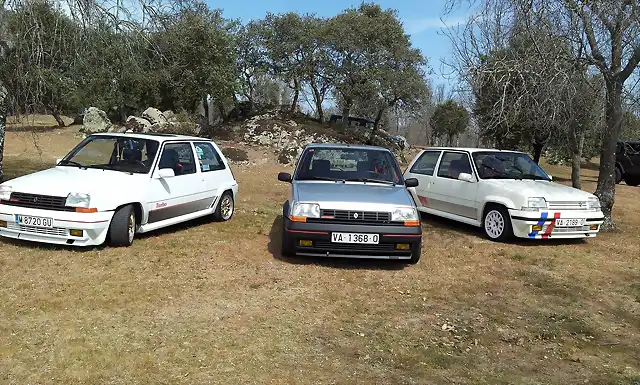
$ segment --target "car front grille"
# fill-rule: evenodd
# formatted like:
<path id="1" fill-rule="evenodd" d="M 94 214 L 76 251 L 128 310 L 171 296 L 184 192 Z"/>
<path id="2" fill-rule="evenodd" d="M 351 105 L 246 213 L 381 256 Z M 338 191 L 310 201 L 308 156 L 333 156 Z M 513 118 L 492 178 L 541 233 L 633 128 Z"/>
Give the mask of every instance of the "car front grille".
<path id="1" fill-rule="evenodd" d="M 586 201 L 548 201 L 548 208 L 552 210 L 587 210 L 588 206 Z"/>
<path id="2" fill-rule="evenodd" d="M 309 219 L 308 222 L 322 223 L 345 224 L 377 225 L 403 225 L 403 222 L 391 222 L 391 214 L 388 212 L 362 211 L 353 210 L 340 210 L 322 209 L 320 218 Z"/>
<path id="3" fill-rule="evenodd" d="M 69 236 L 68 229 L 64 228 L 56 228 L 58 227 L 50 228 L 41 228 L 33 226 L 21 225 L 17 224 L 13 222 L 9 222 L 7 225 L 7 229 L 17 231 L 27 232 L 29 233 L 46 235 L 65 236 Z"/>
<path id="4" fill-rule="evenodd" d="M 62 197 L 43 195 L 14 192 L 12 192 L 9 201 L 2 201 L 2 204 L 8 205 L 28 208 L 49 210 L 58 211 L 67 211 L 71 212 L 75 211 L 75 208 L 65 206 L 66 201 L 66 197 Z"/>

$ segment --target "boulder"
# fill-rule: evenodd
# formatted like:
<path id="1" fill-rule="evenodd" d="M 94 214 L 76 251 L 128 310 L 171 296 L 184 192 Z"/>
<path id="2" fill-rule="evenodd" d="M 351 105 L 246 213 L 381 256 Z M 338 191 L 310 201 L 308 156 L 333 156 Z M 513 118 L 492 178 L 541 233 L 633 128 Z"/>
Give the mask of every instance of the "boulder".
<path id="1" fill-rule="evenodd" d="M 162 125 L 168 123 L 168 120 L 159 109 L 151 107 L 149 107 L 142 113 L 141 117 L 147 120 L 153 125 L 158 124 Z"/>
<path id="2" fill-rule="evenodd" d="M 171 122 L 176 121 L 176 115 L 173 111 L 169 110 L 165 110 L 167 111 L 162 112 L 162 114 L 168 122 Z"/>
<path id="3" fill-rule="evenodd" d="M 143 133 L 149 132 L 152 125 L 147 119 L 142 118 L 134 116 L 129 116 L 126 121 L 125 125 L 127 129 L 134 132 Z"/>
<path id="4" fill-rule="evenodd" d="M 113 126 L 107 115 L 104 111 L 99 109 L 95 107 L 89 107 L 85 113 L 83 119 L 83 128 L 81 129 L 85 134 L 89 134 L 101 132 L 108 132 Z"/>

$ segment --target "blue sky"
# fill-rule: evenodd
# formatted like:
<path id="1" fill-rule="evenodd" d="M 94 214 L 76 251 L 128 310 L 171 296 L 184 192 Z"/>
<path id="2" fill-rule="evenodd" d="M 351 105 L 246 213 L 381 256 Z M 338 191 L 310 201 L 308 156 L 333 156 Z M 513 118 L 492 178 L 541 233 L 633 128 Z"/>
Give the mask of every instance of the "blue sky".
<path id="1" fill-rule="evenodd" d="M 451 47 L 449 38 L 443 34 L 442 27 L 455 27 L 457 23 L 464 22 L 464 18 L 466 9 L 459 9 L 446 15 L 444 9 L 446 0 L 379 0 L 375 2 L 386 8 L 392 8 L 397 10 L 398 14 L 411 38 L 413 45 L 421 49 L 423 53 L 428 59 L 433 72 L 430 76 L 434 85 L 441 84 L 447 85 L 448 81 L 444 75 L 441 60 L 451 57 Z M 230 1 L 208 0 L 208 4 L 213 8 L 220 8 L 224 10 L 223 15 L 228 18 L 240 19 L 245 22 L 254 19 L 262 18 L 267 12 L 276 13 L 292 12 L 305 13 L 314 13 L 319 16 L 330 17 L 349 7 L 357 7 L 362 1 L 346 0 L 327 0 L 315 1 L 293 0 L 236 0 Z"/>

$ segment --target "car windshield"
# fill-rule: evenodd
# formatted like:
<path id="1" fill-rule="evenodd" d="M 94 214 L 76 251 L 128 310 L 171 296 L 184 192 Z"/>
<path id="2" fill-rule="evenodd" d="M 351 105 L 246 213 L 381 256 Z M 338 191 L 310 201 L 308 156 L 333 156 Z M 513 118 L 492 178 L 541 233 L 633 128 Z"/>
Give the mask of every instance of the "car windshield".
<path id="1" fill-rule="evenodd" d="M 403 184 L 402 174 L 392 153 L 382 149 L 368 148 L 314 147 L 306 150 L 302 157 L 296 173 L 296 180 L 321 180 L 344 181 L 376 182 L 388 184 Z"/>
<path id="2" fill-rule="evenodd" d="M 158 141 L 146 139 L 118 136 L 90 136 L 82 142 L 64 158 L 59 162 L 58 166 L 63 166 L 85 168 L 95 168 L 125 172 L 130 173 L 141 173 L 145 174 L 149 172 L 153 163 L 159 145 Z"/>
<path id="3" fill-rule="evenodd" d="M 508 152 L 475 152 L 473 157 L 479 176 L 483 179 L 522 179 L 545 180 L 550 180 L 549 176 L 526 154 L 522 153 Z"/>

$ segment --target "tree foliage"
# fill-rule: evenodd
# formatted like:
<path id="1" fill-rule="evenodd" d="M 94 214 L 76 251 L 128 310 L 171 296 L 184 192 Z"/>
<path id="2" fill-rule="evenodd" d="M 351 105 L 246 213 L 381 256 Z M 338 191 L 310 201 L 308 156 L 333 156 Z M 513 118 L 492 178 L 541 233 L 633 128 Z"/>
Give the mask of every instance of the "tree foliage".
<path id="1" fill-rule="evenodd" d="M 453 100 L 449 100 L 437 106 L 431 118 L 431 124 L 437 136 L 447 136 L 448 145 L 453 145 L 453 141 L 456 136 L 462 133 L 467 129 L 469 122 L 469 112 L 462 106 Z"/>

